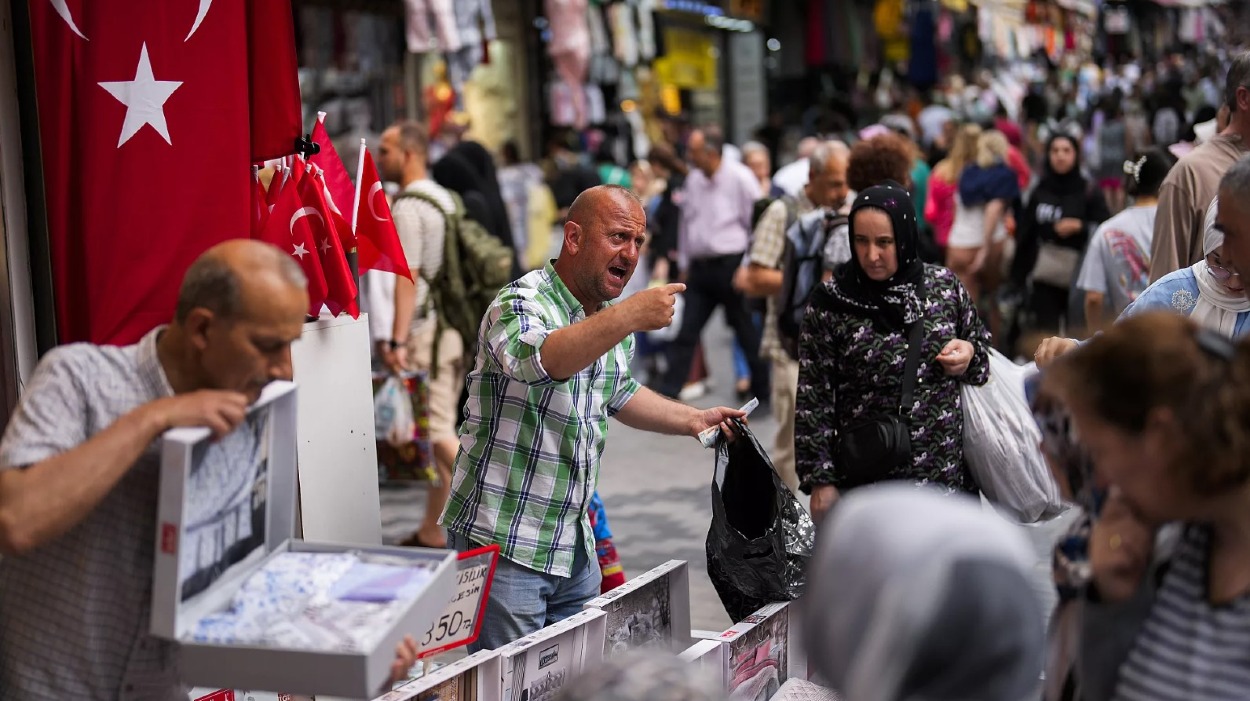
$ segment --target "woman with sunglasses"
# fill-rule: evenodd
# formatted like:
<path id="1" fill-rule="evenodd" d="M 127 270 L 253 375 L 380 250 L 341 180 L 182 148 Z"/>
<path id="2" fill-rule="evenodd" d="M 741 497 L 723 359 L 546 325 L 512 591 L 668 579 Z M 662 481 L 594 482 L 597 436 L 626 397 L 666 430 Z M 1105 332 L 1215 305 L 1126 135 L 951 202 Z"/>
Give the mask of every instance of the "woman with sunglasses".
<path id="1" fill-rule="evenodd" d="M 1066 693 L 1050 698 L 1107 699 L 1184 699 L 1192 701 L 1244 699 L 1250 686 L 1250 429 L 1250 343 L 1233 344 L 1226 336 L 1178 315 L 1155 312 L 1124 320 L 1053 365 L 1043 378 L 1043 390 L 1057 398 L 1070 413 L 1074 436 L 1091 464 L 1095 481 L 1110 491 L 1088 535 L 1089 579 L 1075 601 L 1080 604 L 1075 663 Z M 1153 536 L 1163 524 L 1176 524 L 1180 533 L 1172 544 Z M 1048 456 L 1055 458 L 1054 441 L 1044 428 L 1043 444 L 1052 443 Z M 1060 680 L 1051 670 L 1046 681 Z"/>
<path id="2" fill-rule="evenodd" d="M 1218 198 L 1210 204 L 1205 221 L 1204 248 L 1205 257 L 1194 265 L 1169 274 L 1149 286 L 1120 316 L 1122 320 L 1150 310 L 1171 310 L 1188 316 L 1201 326 L 1228 338 L 1236 338 L 1250 333 L 1250 301 L 1244 293 L 1244 282 L 1240 273 L 1226 263 L 1223 249 L 1224 233 L 1216 225 Z M 1034 358 L 1043 369 L 1057 357 L 1076 348 L 1079 342 L 1074 339 L 1056 337 L 1046 339 L 1038 348 Z"/>

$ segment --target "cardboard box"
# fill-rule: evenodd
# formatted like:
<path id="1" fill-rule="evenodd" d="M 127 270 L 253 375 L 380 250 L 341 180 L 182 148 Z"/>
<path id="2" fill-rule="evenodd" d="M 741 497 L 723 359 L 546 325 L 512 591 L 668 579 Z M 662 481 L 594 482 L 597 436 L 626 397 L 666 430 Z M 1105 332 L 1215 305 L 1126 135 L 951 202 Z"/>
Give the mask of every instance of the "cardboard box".
<path id="1" fill-rule="evenodd" d="M 410 681 L 379 697 L 374 701 L 501 701 L 503 675 L 499 651 L 481 651 L 438 669 L 425 676 Z"/>
<path id="2" fill-rule="evenodd" d="M 564 684 L 588 666 L 595 666 L 602 662 L 606 629 L 606 613 L 597 609 L 589 609 L 554 624 L 499 649 L 502 666 L 502 701 L 550 701 L 556 697 Z"/>
<path id="3" fill-rule="evenodd" d="M 294 539 L 296 519 L 296 395 L 294 383 L 278 382 L 268 385 L 240 428 L 220 441 L 210 441 L 208 429 L 173 429 L 163 436 L 160 496 L 157 525 L 151 627 L 152 635 L 181 643 L 180 669 L 185 684 L 215 688 L 268 690 L 287 694 L 324 695 L 364 698 L 375 696 L 388 681 L 396 647 L 406 634 L 417 635 L 440 613 L 455 588 L 455 555 L 452 551 L 307 542 Z M 404 558 L 429 569 L 430 577 L 418 595 L 383 629 L 372 636 L 365 651 L 316 651 L 194 642 L 190 636 L 202 617 L 228 610 L 239 587 L 274 556 L 287 552 L 339 553 L 348 551 Z"/>
<path id="4" fill-rule="evenodd" d="M 605 654 L 610 657 L 634 648 L 655 648 L 677 653 L 691 644 L 690 592 L 687 562 L 679 560 L 672 560 L 628 581 L 621 586 L 587 603 L 584 608 L 602 610 L 607 614 Z"/>
<path id="5" fill-rule="evenodd" d="M 679 659 L 689 664 L 717 681 L 722 689 L 728 688 L 729 679 L 728 672 L 728 644 L 716 639 L 706 639 L 697 641 L 679 655 Z"/>
<path id="6" fill-rule="evenodd" d="M 719 640 L 726 645 L 726 670 L 727 686 L 731 701 L 771 698 L 789 678 L 807 679 L 807 662 L 801 646 L 801 638 L 795 609 L 787 602 L 767 605 L 723 633 Z"/>

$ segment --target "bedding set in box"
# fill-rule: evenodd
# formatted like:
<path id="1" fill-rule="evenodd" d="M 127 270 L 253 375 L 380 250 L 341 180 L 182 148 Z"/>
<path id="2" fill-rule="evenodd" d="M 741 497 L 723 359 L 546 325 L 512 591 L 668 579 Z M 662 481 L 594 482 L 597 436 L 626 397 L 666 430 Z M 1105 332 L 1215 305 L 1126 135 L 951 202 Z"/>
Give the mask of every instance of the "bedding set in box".
<path id="1" fill-rule="evenodd" d="M 396 647 L 403 637 L 424 630 L 441 611 L 454 589 L 455 555 L 451 551 L 307 542 L 295 539 L 297 494 L 295 384 L 281 381 L 268 386 L 238 429 L 214 442 L 207 429 L 173 429 L 163 436 L 151 627 L 152 635 L 181 643 L 180 671 L 185 684 L 365 698 L 375 696 L 388 681 Z"/>

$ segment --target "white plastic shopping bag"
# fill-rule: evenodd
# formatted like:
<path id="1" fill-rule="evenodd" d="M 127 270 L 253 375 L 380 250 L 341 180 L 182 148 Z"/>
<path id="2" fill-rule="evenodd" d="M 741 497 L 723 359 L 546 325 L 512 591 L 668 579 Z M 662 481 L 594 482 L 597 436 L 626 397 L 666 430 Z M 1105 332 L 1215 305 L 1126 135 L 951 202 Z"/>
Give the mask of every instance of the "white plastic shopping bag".
<path id="1" fill-rule="evenodd" d="M 961 385 L 964 416 L 964 456 L 982 492 L 1000 511 L 1022 523 L 1032 523 L 1055 516 L 1065 508 L 1059 491 L 1040 448 L 1041 437 L 1024 392 L 1024 379 L 1036 369 L 1016 365 L 992 348 L 989 352 L 990 378 L 984 386 Z"/>
<path id="2" fill-rule="evenodd" d="M 375 436 L 393 446 L 401 446 L 413 441 L 416 430 L 416 424 L 412 406 L 412 401 L 403 383 L 399 377 L 392 375 L 386 379 L 375 395 Z"/>

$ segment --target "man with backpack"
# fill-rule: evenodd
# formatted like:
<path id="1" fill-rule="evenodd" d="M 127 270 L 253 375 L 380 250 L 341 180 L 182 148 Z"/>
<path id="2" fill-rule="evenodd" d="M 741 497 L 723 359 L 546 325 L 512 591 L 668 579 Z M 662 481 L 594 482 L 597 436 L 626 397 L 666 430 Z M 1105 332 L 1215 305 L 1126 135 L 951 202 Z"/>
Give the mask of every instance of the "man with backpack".
<path id="1" fill-rule="evenodd" d="M 392 206 L 392 216 L 415 283 L 397 275 L 395 282 L 393 331 L 390 339 L 378 340 L 378 355 L 392 372 L 419 370 L 429 374 L 429 427 L 432 451 L 440 482 L 431 492 L 422 526 L 403 543 L 407 545 L 446 548 L 446 537 L 437 522 L 450 490 L 451 470 L 459 444 L 456 427 L 460 396 L 466 373 L 465 340 L 455 328 L 440 329 L 437 313 L 431 303 L 431 281 L 443 271 L 449 218 L 457 206 L 452 194 L 428 177 L 427 136 L 422 124 L 404 120 L 388 128 L 381 136 L 378 163 L 382 179 L 399 183 L 403 189 Z"/>
<path id="2" fill-rule="evenodd" d="M 772 458 L 777 470 L 793 491 L 798 489 L 794 452 L 795 408 L 798 377 L 797 341 L 799 324 L 811 293 L 822 280 L 824 271 L 849 258 L 849 245 L 827 246 L 831 236 L 844 235 L 840 228 L 846 224 L 845 208 L 853 199 L 846 179 L 850 152 L 845 144 L 835 141 L 822 143 L 811 153 L 809 180 L 797 196 L 779 198 L 766 209 L 755 228 L 746 266 L 739 269 L 735 277 L 735 287 L 749 296 L 767 298 L 767 306 L 760 355 L 772 362 L 772 409 L 779 426 Z M 826 248 L 846 251 L 842 260 L 826 260 Z"/>

